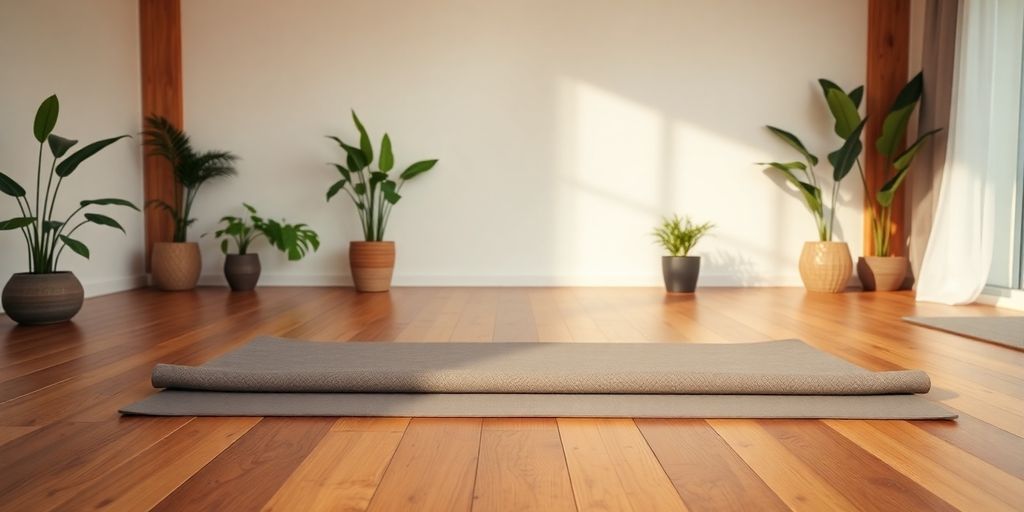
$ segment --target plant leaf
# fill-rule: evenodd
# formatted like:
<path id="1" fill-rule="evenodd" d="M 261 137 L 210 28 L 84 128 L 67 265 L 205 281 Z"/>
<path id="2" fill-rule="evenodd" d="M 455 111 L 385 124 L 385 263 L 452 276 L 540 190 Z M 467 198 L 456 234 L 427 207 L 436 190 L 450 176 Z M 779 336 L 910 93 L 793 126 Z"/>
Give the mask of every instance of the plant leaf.
<path id="1" fill-rule="evenodd" d="M 116 205 L 128 207 L 137 211 L 141 210 L 131 202 L 123 199 L 115 198 L 104 198 L 102 199 L 85 200 L 80 202 L 80 207 L 85 207 L 91 205 Z"/>
<path id="2" fill-rule="evenodd" d="M 0 221 L 0 231 L 19 229 L 33 224 L 37 218 L 33 217 L 16 217 L 8 220 Z"/>
<path id="3" fill-rule="evenodd" d="M 0 191 L 12 197 L 23 197 L 26 195 L 26 191 L 14 180 L 0 171 Z"/>
<path id="4" fill-rule="evenodd" d="M 58 164 L 56 168 L 56 174 L 61 177 L 66 177 L 73 173 L 82 162 L 100 151 L 111 144 L 123 138 L 130 137 L 129 135 L 123 135 L 97 141 L 85 146 L 69 156 Z"/>
<path id="5" fill-rule="evenodd" d="M 351 174 L 349 170 L 343 166 L 335 163 L 331 163 L 330 165 L 334 166 L 346 181 L 351 179 Z"/>
<path id="6" fill-rule="evenodd" d="M 227 254 L 228 252 L 228 239 L 223 239 L 220 244 L 221 250 L 223 254 Z M 216 235 L 219 236 L 221 235 Z"/>
<path id="7" fill-rule="evenodd" d="M 864 86 L 858 86 L 858 87 L 849 91 L 848 95 L 853 102 L 855 107 L 859 108 L 863 97 L 864 90 Z"/>
<path id="8" fill-rule="evenodd" d="M 257 213 L 256 209 L 252 206 L 248 204 L 243 202 L 243 207 L 251 214 L 255 214 Z"/>
<path id="9" fill-rule="evenodd" d="M 83 243 L 75 239 L 73 239 L 65 235 L 59 235 L 59 239 L 68 247 L 75 253 L 88 259 L 90 256 L 90 252 L 87 246 Z"/>
<path id="10" fill-rule="evenodd" d="M 389 135 L 385 132 L 381 144 L 381 152 L 378 163 L 379 169 L 384 172 L 388 172 L 394 167 L 394 159 L 391 141 Z"/>
<path id="11" fill-rule="evenodd" d="M 47 136 L 47 141 L 51 150 L 52 155 L 56 158 L 63 157 L 68 150 L 79 141 L 76 140 L 67 139 L 52 133 Z"/>
<path id="12" fill-rule="evenodd" d="M 93 213 L 87 213 L 84 215 L 87 220 L 97 224 L 115 228 L 120 230 L 126 234 L 125 229 L 115 220 L 107 216 L 99 214 Z"/>
<path id="13" fill-rule="evenodd" d="M 44 221 L 43 226 L 44 232 L 55 231 L 59 230 L 65 223 L 58 221 Z"/>
<path id="14" fill-rule="evenodd" d="M 826 91 L 826 100 L 829 108 L 835 120 L 834 129 L 835 133 L 842 139 L 846 140 L 861 121 L 859 113 L 856 106 L 853 101 L 845 92 L 838 88 L 831 88 Z"/>
<path id="15" fill-rule="evenodd" d="M 898 171 L 890 180 L 886 182 L 876 195 L 877 202 L 884 207 L 890 207 L 894 200 L 896 191 L 900 186 L 904 180 L 908 172 L 908 168 L 903 169 Z"/>
<path id="16" fill-rule="evenodd" d="M 867 120 L 865 117 L 854 129 L 847 137 L 843 145 L 837 150 L 829 154 L 828 158 L 833 167 L 833 180 L 837 182 L 841 181 L 850 172 L 863 150 L 863 146 L 860 137 Z"/>
<path id="17" fill-rule="evenodd" d="M 369 165 L 369 161 L 367 161 L 363 152 L 359 149 L 340 141 L 341 147 L 347 152 L 347 161 L 350 171 L 355 172 L 363 169 Z"/>
<path id="18" fill-rule="evenodd" d="M 328 190 L 326 196 L 328 203 L 337 193 L 341 191 L 348 181 L 346 179 L 342 179 L 331 186 Z"/>
<path id="19" fill-rule="evenodd" d="M 434 159 L 430 160 L 425 160 L 414 163 L 401 173 L 400 177 L 404 180 L 410 180 L 421 174 L 430 170 L 435 166 L 438 161 L 439 160 Z"/>
<path id="20" fill-rule="evenodd" d="M 917 152 L 921 148 L 928 138 L 941 131 L 941 128 L 937 128 L 922 135 L 910 146 L 898 156 L 897 156 L 892 165 L 899 171 L 909 168 Z"/>
<path id="21" fill-rule="evenodd" d="M 363 183 L 358 183 L 354 184 L 353 189 L 356 194 L 360 196 L 365 195 L 367 190 L 365 184 Z"/>
<path id="22" fill-rule="evenodd" d="M 389 180 L 384 182 L 381 186 L 381 188 L 384 199 L 393 205 L 397 203 L 401 198 L 400 194 L 397 193 L 397 183 L 393 181 Z"/>
<path id="23" fill-rule="evenodd" d="M 56 95 L 51 95 L 40 104 L 35 117 L 33 130 L 36 140 L 41 143 L 45 141 L 55 127 L 58 118 L 59 108 L 59 101 Z"/>
<path id="24" fill-rule="evenodd" d="M 373 162 L 373 148 L 366 130 L 362 123 L 356 114 L 354 110 L 351 111 L 353 120 L 360 134 L 360 149 L 364 156 L 367 164 L 368 165 Z"/>
<path id="25" fill-rule="evenodd" d="M 799 180 L 789 167 L 784 164 L 776 162 L 772 162 L 766 165 L 768 165 L 782 173 L 786 179 L 800 191 L 808 208 L 817 214 L 822 212 L 822 206 L 820 189 L 808 183 Z"/>
<path id="26" fill-rule="evenodd" d="M 810 161 L 812 165 L 817 165 L 819 160 L 815 155 L 811 154 L 797 137 L 791 133 L 776 127 L 768 125 L 767 127 L 771 132 L 794 148 Z"/>
<path id="27" fill-rule="evenodd" d="M 907 83 L 897 96 L 883 123 L 882 132 L 876 142 L 876 149 L 885 156 L 891 157 L 903 140 L 910 117 L 922 94 L 923 88 L 923 75 L 920 73 Z"/>

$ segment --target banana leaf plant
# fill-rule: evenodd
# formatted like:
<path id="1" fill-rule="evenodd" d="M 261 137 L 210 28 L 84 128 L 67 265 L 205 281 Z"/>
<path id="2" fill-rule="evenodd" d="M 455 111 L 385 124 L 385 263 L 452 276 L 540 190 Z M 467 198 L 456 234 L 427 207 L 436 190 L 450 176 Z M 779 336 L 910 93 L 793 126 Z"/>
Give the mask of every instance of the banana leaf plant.
<path id="1" fill-rule="evenodd" d="M 31 196 L 19 183 L 0 171 L 0 192 L 14 198 L 20 211 L 20 216 L 0 221 L 0 231 L 20 230 L 26 245 L 30 274 L 44 274 L 57 272 L 61 256 L 65 248 L 88 259 L 91 253 L 87 245 L 72 236 L 83 226 L 92 224 L 114 228 L 126 232 L 121 224 L 111 217 L 99 213 L 82 211 L 97 206 L 123 206 L 139 211 L 135 205 L 127 200 L 115 198 L 105 198 L 80 201 L 78 207 L 65 217 L 57 214 L 56 205 L 59 193 L 64 180 L 72 175 L 84 161 L 119 140 L 130 136 L 122 135 L 101 140 L 85 145 L 68 156 L 68 151 L 76 145 L 79 141 L 65 138 L 53 133 L 57 123 L 59 111 L 59 101 L 56 95 L 51 95 L 40 104 L 34 120 L 33 134 L 39 144 L 35 191 Z M 52 160 L 48 173 L 44 171 L 44 150 L 48 147 Z"/>
<path id="2" fill-rule="evenodd" d="M 365 241 L 383 241 L 393 206 L 401 199 L 400 191 L 406 182 L 434 168 L 438 160 L 434 159 L 418 161 L 410 165 L 396 177 L 391 172 L 394 168 L 395 160 L 389 135 L 385 133 L 381 141 L 379 154 L 374 166 L 374 149 L 364 125 L 353 110 L 352 118 L 360 137 L 358 146 L 349 144 L 336 136 L 327 136 L 342 148 L 345 158 L 345 163 L 330 163 L 340 175 L 340 179 L 329 188 L 326 195 L 328 202 L 340 192 L 344 191 L 356 206 L 360 219 Z"/>
<path id="3" fill-rule="evenodd" d="M 251 244 L 262 236 L 275 248 L 286 254 L 290 262 L 302 259 L 309 252 L 318 250 L 320 243 L 317 233 L 304 224 L 288 224 L 283 220 L 265 219 L 257 213 L 256 209 L 247 203 L 243 203 L 243 207 L 247 210 L 249 217 L 248 222 L 244 217 L 226 216 L 221 219 L 223 228 L 215 232 L 215 236 L 222 241 L 220 245 L 223 254 L 229 254 L 229 241 L 234 241 L 239 255 L 246 255 Z"/>
<path id="4" fill-rule="evenodd" d="M 870 200 L 871 226 L 875 256 L 888 256 L 892 253 L 891 240 L 893 228 L 892 219 L 892 205 L 917 153 L 932 136 L 939 132 L 941 128 L 922 133 L 910 146 L 903 146 L 908 123 L 923 93 L 923 74 L 919 73 L 904 86 L 895 99 L 884 120 L 881 133 L 872 146 L 884 162 L 884 181 L 877 190 L 869 190 L 861 161 L 857 159 L 856 164 L 859 169 L 866 196 Z M 820 84 L 830 111 L 835 121 L 834 130 L 839 137 L 846 139 L 855 126 L 863 124 L 858 110 L 863 86 L 848 93 L 832 81 L 819 79 Z"/>
<path id="5" fill-rule="evenodd" d="M 774 126 L 766 126 L 772 133 L 799 153 L 803 160 L 758 163 L 764 165 L 779 173 L 800 192 L 802 199 L 814 218 L 818 234 L 819 241 L 832 241 L 834 232 L 836 204 L 841 181 L 849 174 L 863 149 L 860 138 L 865 122 L 860 120 L 844 138 L 843 144 L 836 150 L 828 154 L 827 158 L 832 167 L 830 201 L 826 212 L 822 189 L 825 180 L 819 180 L 815 167 L 819 162 L 819 158 L 810 152 L 798 137 L 790 132 Z M 860 99 L 863 89 L 851 91 L 851 96 Z"/>

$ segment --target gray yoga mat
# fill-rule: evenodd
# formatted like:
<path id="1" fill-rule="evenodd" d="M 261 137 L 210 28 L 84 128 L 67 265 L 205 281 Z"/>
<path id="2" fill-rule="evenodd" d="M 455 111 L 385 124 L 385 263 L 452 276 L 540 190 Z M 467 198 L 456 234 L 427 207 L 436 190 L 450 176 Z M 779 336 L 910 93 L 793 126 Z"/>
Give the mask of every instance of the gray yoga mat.
<path id="1" fill-rule="evenodd" d="M 1018 349 L 1024 350 L 1024 316 L 1003 316 L 1001 317 L 904 317 L 905 321 L 915 324 L 939 330 L 986 341 Z"/>
<path id="2" fill-rule="evenodd" d="M 744 344 L 618 343 L 323 343 L 261 338 L 200 367 L 158 365 L 153 371 L 153 386 L 169 389 L 121 411 L 132 414 L 176 415 L 485 416 L 683 417 L 832 418 L 950 418 L 956 416 L 934 402 L 911 395 L 929 391 L 928 375 L 918 371 L 870 372 L 794 340 Z"/>

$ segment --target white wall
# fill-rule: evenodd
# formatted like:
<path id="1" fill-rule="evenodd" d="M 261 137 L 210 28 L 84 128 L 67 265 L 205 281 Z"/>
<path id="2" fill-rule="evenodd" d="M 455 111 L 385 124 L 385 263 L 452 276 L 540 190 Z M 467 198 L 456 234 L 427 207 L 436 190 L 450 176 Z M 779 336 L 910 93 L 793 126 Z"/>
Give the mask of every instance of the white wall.
<path id="1" fill-rule="evenodd" d="M 428 156 L 441 159 L 435 171 L 406 186 L 387 235 L 398 242 L 397 284 L 659 284 L 659 251 L 648 234 L 660 216 L 676 212 L 717 223 L 716 233 L 697 248 L 705 258 L 703 284 L 798 284 L 797 261 L 802 242 L 816 238 L 812 218 L 795 198 L 752 162 L 795 157 L 762 127 L 766 122 L 790 128 L 823 158 L 838 146 L 815 79 L 824 75 L 849 88 L 865 79 L 866 1 L 843 0 L 590 2 L 438 0 L 428 2 L 311 0 L 298 3 L 267 0 L 189 0 L 183 3 L 185 123 L 197 145 L 235 151 L 244 158 L 237 180 L 209 186 L 198 198 L 196 235 L 215 230 L 216 220 L 250 201 L 264 214 L 309 222 L 326 242 L 317 255 L 295 264 L 263 248 L 264 283 L 328 284 L 347 281 L 347 241 L 360 238 L 355 212 L 342 196 L 325 205 L 324 193 L 336 176 L 324 163 L 342 158 L 324 134 L 355 135 L 347 111 L 355 107 L 377 141 L 386 128 L 394 141 L 399 166 Z M 852 174 L 842 193 L 841 232 L 855 255 L 861 254 L 861 188 Z M 203 239 L 206 282 L 218 282 L 222 260 L 210 236 Z"/>
<path id="2" fill-rule="evenodd" d="M 133 0 L 92 0 L 83 3 L 58 0 L 2 1 L 0 10 L 0 168 L 34 195 L 38 146 L 32 131 L 35 110 L 44 98 L 55 93 L 60 99 L 60 116 L 54 133 L 80 141 L 78 147 L 99 139 L 122 134 L 136 135 L 140 129 L 140 81 L 137 1 Z M 111 216 L 123 223 L 128 237 L 107 227 L 85 226 L 74 235 L 91 248 L 91 260 L 86 260 L 68 251 L 61 258 L 61 268 L 73 271 L 83 283 L 88 296 L 135 287 L 145 281 L 142 260 L 143 236 L 142 215 L 123 208 L 106 207 Z M 63 183 L 56 211 L 68 215 L 84 199 L 118 197 L 142 204 L 141 154 L 136 137 L 116 143 L 87 161 Z M 15 231 L 0 232 L 0 280 L 5 282 L 10 274 L 29 270 L 23 238 Z M 21 216 L 15 202 L 9 196 L 0 196 L 0 219 Z M 44 151 L 44 162 L 48 163 L 49 149 Z"/>

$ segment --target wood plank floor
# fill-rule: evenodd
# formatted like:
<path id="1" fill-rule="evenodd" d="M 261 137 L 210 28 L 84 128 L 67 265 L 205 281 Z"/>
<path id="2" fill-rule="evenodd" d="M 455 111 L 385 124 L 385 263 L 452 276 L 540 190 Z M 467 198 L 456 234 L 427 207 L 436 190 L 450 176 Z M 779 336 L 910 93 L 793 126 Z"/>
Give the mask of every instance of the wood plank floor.
<path id="1" fill-rule="evenodd" d="M 981 306 L 955 308 L 915 303 L 908 293 L 818 295 L 791 288 L 703 289 L 694 296 L 667 296 L 659 289 L 477 288 L 399 288 L 388 294 L 359 295 L 347 288 L 265 288 L 243 295 L 212 288 L 177 293 L 137 290 L 88 300 L 73 324 L 32 328 L 18 327 L 0 315 L 0 510 L 551 510 L 1021 510 L 1024 499 L 1024 353 L 900 322 L 904 315 L 1008 315 L 1017 313 Z M 117 407 L 154 393 L 147 379 L 154 363 L 198 364 L 237 347 L 259 333 L 326 341 L 657 341 L 729 343 L 795 337 L 871 370 L 918 368 L 929 372 L 941 401 L 961 414 L 958 422 L 731 420 L 328 418 L 120 418 Z"/>

